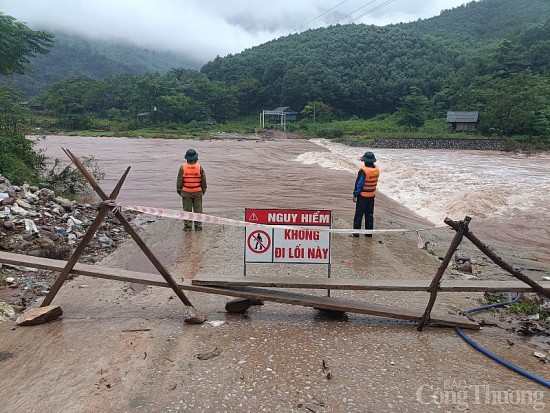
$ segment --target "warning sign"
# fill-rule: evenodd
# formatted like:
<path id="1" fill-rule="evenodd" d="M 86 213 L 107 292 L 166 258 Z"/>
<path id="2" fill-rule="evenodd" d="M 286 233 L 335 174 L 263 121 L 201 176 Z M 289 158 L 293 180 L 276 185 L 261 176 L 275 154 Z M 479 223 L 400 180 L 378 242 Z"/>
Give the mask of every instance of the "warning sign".
<path id="1" fill-rule="evenodd" d="M 250 223 L 273 225 L 274 228 L 260 230 L 251 226 L 246 228 L 245 262 L 300 263 L 310 263 L 329 264 L 331 256 L 330 251 L 330 232 L 320 230 L 331 228 L 332 219 L 330 210 L 301 210 L 245 209 L 245 220 Z M 276 228 L 277 224 L 286 228 Z"/>
<path id="2" fill-rule="evenodd" d="M 254 253 L 261 254 L 265 253 L 270 250 L 271 242 L 271 235 L 265 231 L 261 230 L 252 231 L 248 237 L 248 248 Z"/>
<path id="3" fill-rule="evenodd" d="M 245 221 L 259 224 L 278 225 L 314 226 L 331 227 L 331 210 L 299 210 L 267 209 L 246 209 L 245 214 Z"/>

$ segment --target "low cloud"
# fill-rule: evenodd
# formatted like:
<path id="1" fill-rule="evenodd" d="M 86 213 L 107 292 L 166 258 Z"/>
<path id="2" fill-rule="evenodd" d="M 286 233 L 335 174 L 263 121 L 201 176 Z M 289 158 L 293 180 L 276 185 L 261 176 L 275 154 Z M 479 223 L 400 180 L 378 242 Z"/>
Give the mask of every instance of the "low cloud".
<path id="1" fill-rule="evenodd" d="M 152 49 L 164 50 L 191 56 L 201 64 L 218 56 L 238 53 L 246 49 L 285 35 L 332 24 L 360 23 L 380 25 L 411 21 L 438 15 L 441 10 L 453 8 L 466 2 L 462 0 L 441 0 L 437 1 L 411 0 L 349 0 L 345 1 L 329 0 L 280 0 L 276 2 L 257 0 L 118 0 L 114 2 L 110 0 L 58 0 L 50 2 L 39 0 L 0 0 L 0 9 L 3 13 L 14 17 L 35 29 L 59 31 L 107 41 L 125 42 Z"/>

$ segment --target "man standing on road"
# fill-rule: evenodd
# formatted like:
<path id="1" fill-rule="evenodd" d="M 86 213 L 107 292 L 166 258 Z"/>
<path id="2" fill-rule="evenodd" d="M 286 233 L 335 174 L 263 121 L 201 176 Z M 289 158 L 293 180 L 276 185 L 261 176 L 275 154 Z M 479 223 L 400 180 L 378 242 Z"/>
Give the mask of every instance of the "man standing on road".
<path id="1" fill-rule="evenodd" d="M 364 166 L 360 168 L 355 182 L 355 186 L 353 194 L 353 200 L 356 204 L 353 226 L 354 229 L 361 229 L 363 215 L 365 218 L 365 230 L 373 229 L 374 220 L 373 216 L 374 212 L 374 205 L 377 185 L 379 174 L 379 168 L 373 164 L 377 161 L 373 152 L 367 152 L 359 159 L 364 161 Z M 359 234 L 353 234 L 352 237 L 359 237 Z M 372 234 L 366 234 L 366 237 L 372 237 Z"/>
<path id="2" fill-rule="evenodd" d="M 188 149 L 185 155 L 186 162 L 179 169 L 177 180 L 177 192 L 182 198 L 183 210 L 189 212 L 202 213 L 202 198 L 205 193 L 207 188 L 205 172 L 198 162 L 198 154 L 195 149 Z M 184 231 L 191 231 L 193 224 L 191 220 L 184 220 Z M 202 230 L 202 222 L 195 221 L 194 226 L 196 231 Z"/>

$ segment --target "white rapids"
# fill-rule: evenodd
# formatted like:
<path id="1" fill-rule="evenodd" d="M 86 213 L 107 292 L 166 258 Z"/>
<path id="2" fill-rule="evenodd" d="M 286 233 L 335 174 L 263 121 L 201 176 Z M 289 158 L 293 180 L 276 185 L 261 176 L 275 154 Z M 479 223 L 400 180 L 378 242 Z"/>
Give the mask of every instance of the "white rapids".
<path id="1" fill-rule="evenodd" d="M 392 149 L 352 147 L 322 139 L 310 140 L 325 150 L 317 152 L 308 152 L 297 156 L 296 161 L 306 164 L 317 164 L 322 167 L 356 174 L 361 164 L 359 158 L 366 150 L 371 150 L 375 153 L 381 172 L 379 190 L 387 196 L 434 223 L 441 223 L 445 217 L 460 219 L 467 215 L 480 220 L 497 218 L 502 221 L 512 220 L 526 211 L 539 217 L 542 222 L 550 222 L 550 155 L 544 154 L 533 156 L 491 151 L 455 150 Z"/>

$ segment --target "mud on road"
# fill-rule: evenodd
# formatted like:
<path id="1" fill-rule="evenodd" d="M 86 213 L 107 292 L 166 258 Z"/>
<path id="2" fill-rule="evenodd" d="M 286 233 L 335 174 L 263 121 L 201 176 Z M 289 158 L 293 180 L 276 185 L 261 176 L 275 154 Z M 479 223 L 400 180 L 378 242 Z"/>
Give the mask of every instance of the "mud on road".
<path id="1" fill-rule="evenodd" d="M 493 412 L 545 410 L 550 396 L 543 387 L 500 366 L 466 345 L 452 329 L 430 327 L 419 333 L 412 324 L 350 314 L 347 321 L 325 319 L 309 308 L 270 303 L 253 307 L 245 315 L 230 315 L 223 309 L 229 298 L 191 292 L 186 293 L 197 309 L 208 317 L 211 324 L 185 325 L 185 308 L 171 290 L 77 276 L 63 286 L 53 303 L 61 305 L 65 315 L 58 321 L 34 327 L 17 327 L 13 321 L 0 324 L 0 413 L 57 412 L 412 412 L 450 411 Z M 298 154 L 319 148 L 306 141 L 234 141 L 230 143 L 206 141 L 192 142 L 201 155 L 210 182 L 205 201 L 207 212 L 242 220 L 244 206 L 278 208 L 331 208 L 335 213 L 334 228 L 350 228 L 353 203 L 343 196 L 354 177 L 348 173 L 292 162 Z M 94 155 L 107 172 L 106 191 L 129 164 L 133 169 L 118 199 L 122 202 L 168 208 L 180 208 L 174 185 L 181 157 L 190 142 L 93 138 L 67 144 L 60 136 L 52 140 L 71 149 L 76 155 Z M 433 254 L 417 247 L 414 233 L 386 233 L 369 239 L 334 235 L 332 245 L 332 278 L 432 279 L 455 233 L 440 229 L 422 232 L 423 240 L 433 247 Z M 184 233 L 181 221 L 159 219 L 139 232 L 149 247 L 176 278 L 191 279 L 197 276 L 218 275 L 236 276 L 243 273 L 244 229 L 206 224 L 203 232 Z M 496 311 L 483 316 L 489 325 L 477 332 L 467 332 L 472 338 L 501 357 L 537 375 L 548 377 L 548 365 L 533 357 L 534 343 L 506 331 L 508 320 Z M 408 308 L 426 308 L 428 293 L 332 291 L 332 296 Z M 375 228 L 419 228 L 427 225 L 426 221 L 381 195 L 377 197 Z M 131 239 L 100 263 L 109 267 L 157 273 Z M 247 277 L 295 275 L 326 278 L 325 265 L 248 265 Z M 482 294 L 439 293 L 434 311 L 455 313 L 480 305 Z M 527 249 L 491 242 L 501 257 L 511 259 L 538 280 L 545 264 L 522 252 Z M 505 273 L 481 258 L 465 241 L 461 247 L 475 261 L 474 272 L 482 278 L 510 279 Z M 509 391 L 520 392 L 525 398 L 517 404 L 491 398 Z M 266 177 L 275 170 L 278 174 L 266 190 Z M 444 278 L 463 277 L 449 267 Z M 251 167 L 258 175 L 242 179 Z M 322 368 L 323 360 L 331 372 L 330 380 Z"/>
<path id="2" fill-rule="evenodd" d="M 171 290 L 82 277 L 77 277 L 63 287 L 56 299 L 65 312 L 62 320 L 25 329 L 8 322 L 0 325 L 0 371 L 3 378 L 0 390 L 1 412 L 17 413 L 34 411 L 51 412 L 348 412 L 388 411 L 411 412 L 439 411 L 437 388 L 444 389 L 453 383 L 498 391 L 510 389 L 537 392 L 541 387 L 499 366 L 464 344 L 452 329 L 430 327 L 418 333 L 412 324 L 350 314 L 347 322 L 320 318 L 313 309 L 270 303 L 254 307 L 245 316 L 225 313 L 224 304 L 230 298 L 196 293 L 187 294 L 197 309 L 218 324 L 184 325 L 184 307 Z M 160 219 L 140 232 L 148 245 L 176 278 L 190 279 L 199 275 L 241 275 L 244 233 L 241 228 L 209 225 L 203 232 L 185 233 L 181 222 Z M 417 248 L 413 237 L 397 234 L 366 238 L 334 237 L 332 278 L 432 278 L 439 263 L 437 257 Z M 548 368 L 531 356 L 532 347 L 520 340 L 510 347 L 507 333 L 495 327 L 468 333 L 482 345 L 533 372 L 544 375 Z M 369 293 L 333 291 L 333 296 L 412 308 L 424 308 L 427 302 L 426 293 Z M 110 267 L 155 272 L 139 248 L 130 240 L 101 263 Z M 279 275 L 327 276 L 323 265 L 249 265 L 246 276 Z M 434 311 L 453 313 L 479 305 L 480 294 L 440 294 Z M 459 402 L 471 411 L 509 411 L 510 405 L 475 403 L 473 389 L 469 399 Z M 348 227 L 350 216 L 337 214 L 334 227 Z M 444 403 L 445 412 L 458 409 L 457 400 Z M 535 411 L 532 404 L 513 407 L 518 411 Z M 330 369 L 331 379 L 327 378 L 322 369 L 323 359 Z M 380 217 L 385 226 L 396 225 L 395 221 Z M 201 361 L 197 354 L 219 354 Z M 437 243 L 450 241 L 452 234 L 447 233 Z M 226 214 L 233 219 L 239 214 Z"/>

